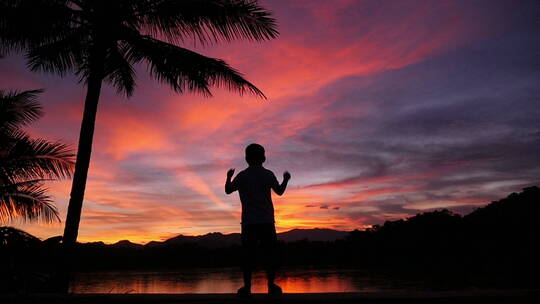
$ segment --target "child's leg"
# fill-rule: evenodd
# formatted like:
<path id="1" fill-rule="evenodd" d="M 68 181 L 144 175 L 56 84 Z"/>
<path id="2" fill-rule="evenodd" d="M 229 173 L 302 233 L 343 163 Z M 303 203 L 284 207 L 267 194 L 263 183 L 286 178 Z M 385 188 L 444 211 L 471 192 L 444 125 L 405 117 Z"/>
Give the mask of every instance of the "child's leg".
<path id="1" fill-rule="evenodd" d="M 265 265 L 268 283 L 269 286 L 275 284 L 275 279 L 277 264 L 276 248 L 277 244 L 277 237 L 274 224 L 266 224 L 262 227 L 261 231 L 261 244 L 263 249 L 264 255 Z"/>
<path id="2" fill-rule="evenodd" d="M 243 278 L 244 286 L 249 288 L 251 287 L 252 275 L 252 267 L 246 266 L 245 265 L 242 269 L 243 273 Z"/>
<path id="3" fill-rule="evenodd" d="M 251 226 L 252 225 L 242 225 L 241 239 L 242 243 L 242 267 L 244 286 L 248 288 L 251 288 L 252 271 L 254 266 L 254 262 L 256 245 L 256 236 Z"/>

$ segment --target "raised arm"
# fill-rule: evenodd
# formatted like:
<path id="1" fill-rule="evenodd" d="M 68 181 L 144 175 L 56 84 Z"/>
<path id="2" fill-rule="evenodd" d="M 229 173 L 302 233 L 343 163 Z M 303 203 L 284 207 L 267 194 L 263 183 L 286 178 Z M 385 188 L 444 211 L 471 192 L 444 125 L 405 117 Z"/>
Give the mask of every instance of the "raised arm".
<path id="1" fill-rule="evenodd" d="M 225 186 L 225 193 L 228 194 L 229 194 L 237 190 L 233 184 L 233 183 L 231 180 L 232 176 L 234 175 L 235 169 L 232 168 L 228 170 L 227 175 Z"/>
<path id="2" fill-rule="evenodd" d="M 285 191 L 289 180 L 290 180 L 291 176 L 289 172 L 287 170 L 283 175 L 283 182 L 272 188 L 277 195 L 281 196 Z"/>

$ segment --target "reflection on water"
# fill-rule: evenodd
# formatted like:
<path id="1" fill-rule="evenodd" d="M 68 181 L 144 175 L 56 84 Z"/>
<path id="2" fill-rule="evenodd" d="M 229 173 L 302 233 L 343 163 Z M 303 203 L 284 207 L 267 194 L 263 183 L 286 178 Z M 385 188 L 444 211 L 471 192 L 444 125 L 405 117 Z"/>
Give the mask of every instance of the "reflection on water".
<path id="1" fill-rule="evenodd" d="M 172 271 L 146 271 L 136 272 L 132 271 L 112 272 L 80 273 L 72 283 L 71 292 L 76 293 L 234 293 L 242 284 L 241 272 L 236 268 L 218 268 L 216 269 L 191 269 Z M 340 292 L 354 292 L 377 291 L 402 288 L 407 286 L 397 284 L 386 279 L 370 277 L 366 272 L 356 270 L 330 269 L 297 269 L 293 270 L 282 270 L 276 279 L 277 283 L 281 286 L 286 293 Z M 266 293 L 266 280 L 264 272 L 255 272 L 253 278 L 253 284 L 252 291 L 256 293 Z"/>

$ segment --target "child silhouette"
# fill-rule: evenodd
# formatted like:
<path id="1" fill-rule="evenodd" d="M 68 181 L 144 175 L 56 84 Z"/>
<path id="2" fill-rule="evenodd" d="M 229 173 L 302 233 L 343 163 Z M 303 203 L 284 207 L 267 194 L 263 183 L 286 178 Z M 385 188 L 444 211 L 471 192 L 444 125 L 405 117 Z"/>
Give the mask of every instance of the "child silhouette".
<path id="1" fill-rule="evenodd" d="M 245 150 L 245 159 L 249 166 L 244 170 L 238 173 L 231 182 L 235 169 L 228 170 L 224 191 L 228 194 L 238 190 L 242 207 L 241 228 L 241 239 L 243 250 L 243 263 L 242 267 L 244 284 L 238 291 L 239 296 L 249 296 L 251 292 L 251 277 L 254 264 L 255 249 L 260 244 L 265 254 L 265 265 L 267 277 L 269 294 L 282 294 L 282 289 L 275 283 L 276 261 L 274 252 L 277 241 L 274 217 L 274 210 L 271 195 L 271 189 L 280 196 L 284 193 L 291 175 L 287 171 L 283 175 L 283 183 L 279 183 L 273 172 L 261 166 L 266 161 L 264 146 L 254 143 L 247 146 Z"/>

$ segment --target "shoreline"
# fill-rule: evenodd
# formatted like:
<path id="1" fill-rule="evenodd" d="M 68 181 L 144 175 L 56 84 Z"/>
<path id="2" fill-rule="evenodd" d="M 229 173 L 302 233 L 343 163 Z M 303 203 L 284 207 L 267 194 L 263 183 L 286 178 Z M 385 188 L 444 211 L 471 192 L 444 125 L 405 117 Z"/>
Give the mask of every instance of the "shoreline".
<path id="1" fill-rule="evenodd" d="M 0 302 L 5 304 L 40 303 L 149 303 L 179 303 L 183 304 L 194 303 L 202 304 L 225 303 L 357 303 L 470 303 L 540 303 L 540 289 L 532 290 L 491 290 L 424 292 L 412 291 L 349 293 L 287 293 L 280 296 L 270 296 L 266 294 L 254 294 L 248 299 L 239 298 L 234 294 L 229 293 L 219 294 L 98 294 L 29 294 L 25 295 L 19 294 L 0 294 Z"/>

